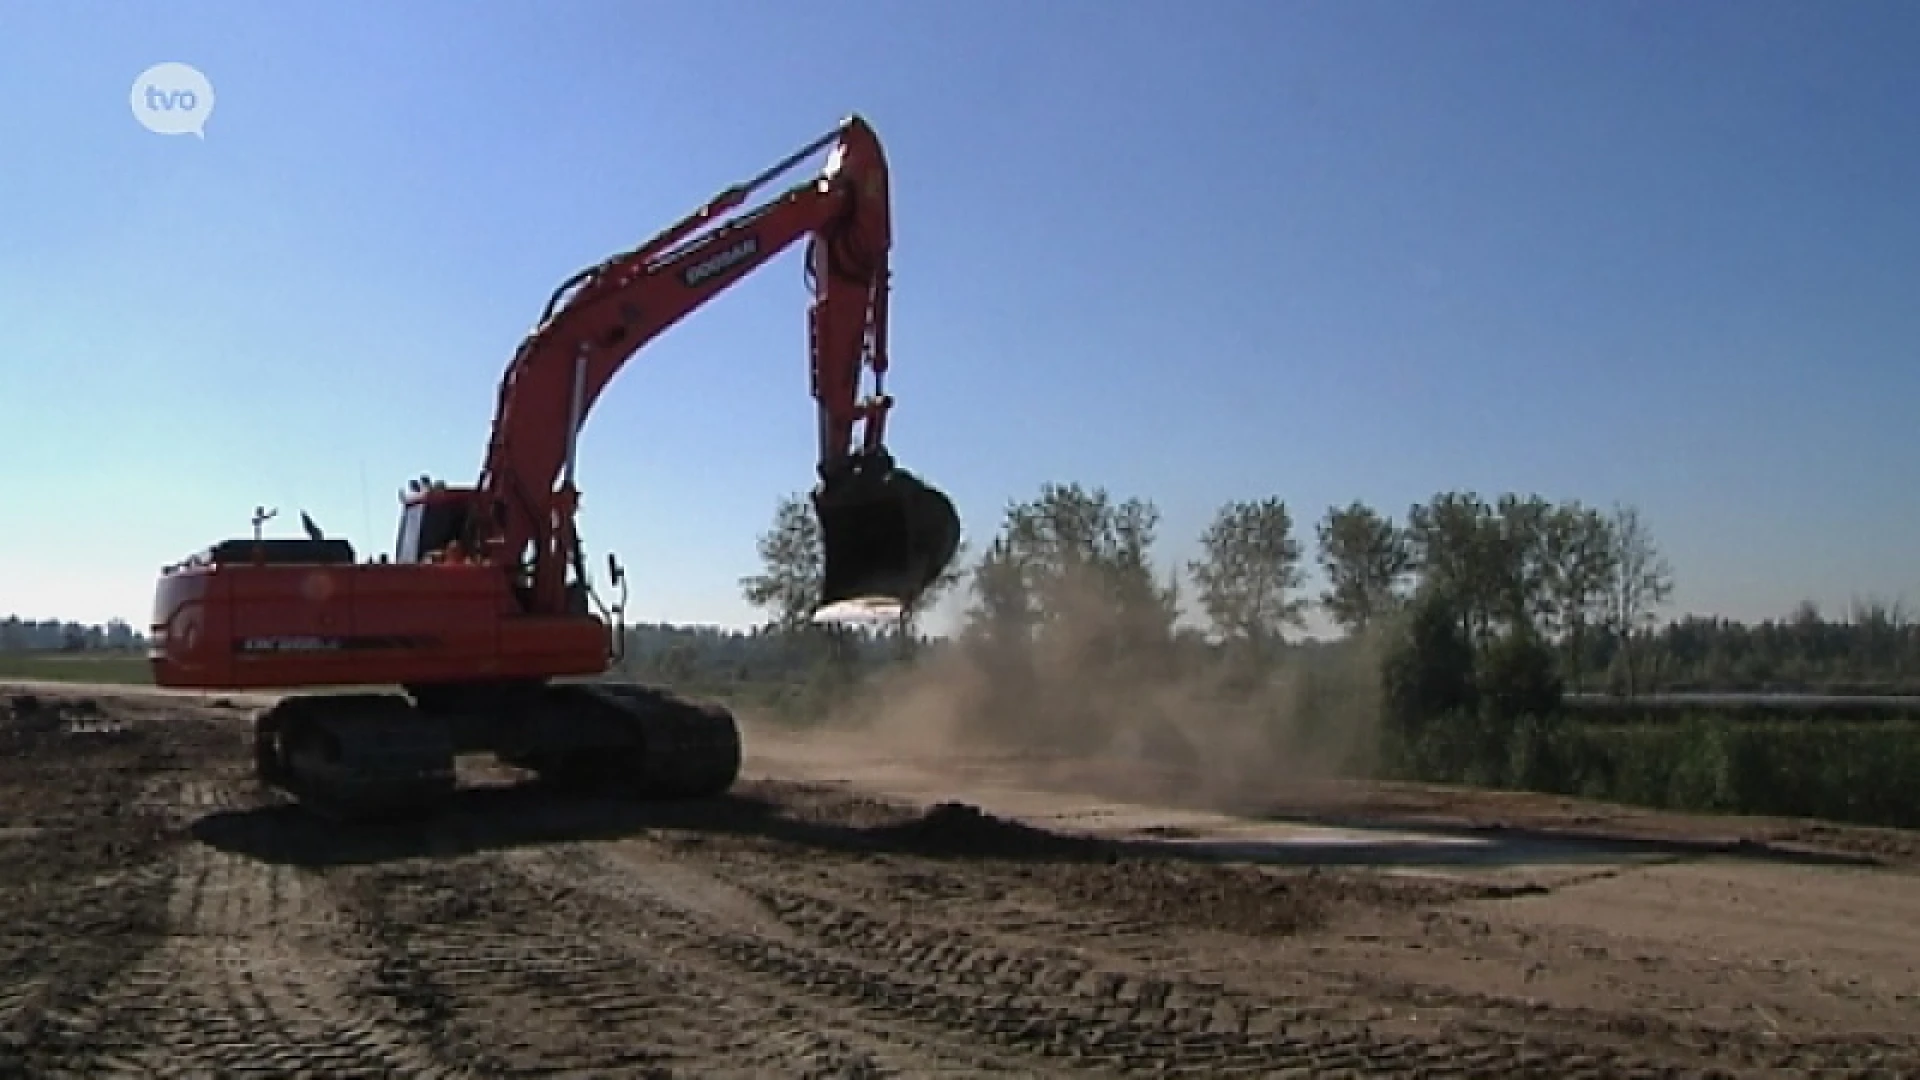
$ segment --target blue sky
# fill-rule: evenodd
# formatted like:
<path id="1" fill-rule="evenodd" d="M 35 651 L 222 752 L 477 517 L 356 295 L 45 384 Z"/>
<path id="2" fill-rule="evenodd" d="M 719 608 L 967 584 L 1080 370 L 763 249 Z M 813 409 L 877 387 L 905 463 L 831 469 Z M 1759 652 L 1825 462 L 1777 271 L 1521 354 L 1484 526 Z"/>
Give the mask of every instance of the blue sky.
<path id="1" fill-rule="evenodd" d="M 5 0 L 0 41 L 0 419 L 7 475 L 0 611 L 143 623 L 159 565 L 247 527 L 256 503 L 278 506 L 289 531 L 301 507 L 369 553 L 390 547 L 402 483 L 422 471 L 464 482 L 479 469 L 501 369 L 554 286 L 573 271 L 645 237 L 858 110 L 876 125 L 894 165 L 893 440 L 900 460 L 951 492 L 976 540 L 1046 481 L 1082 481 L 1159 504 L 1167 562 L 1188 558 L 1208 516 L 1223 500 L 1281 495 L 1303 524 L 1354 498 L 1393 513 L 1451 487 L 1639 505 L 1678 573 L 1677 609 L 1755 618 L 1868 593 L 1920 600 L 1920 433 L 1920 8 L 1898 3 L 1607 3 L 979 0 L 970 4 L 528 2 L 44 4 Z M 745 625 L 737 586 L 778 497 L 812 480 L 801 255 L 793 250 L 636 355 L 591 417 L 581 446 L 584 536 L 630 565 L 635 617 Z M 161 60 L 200 67 L 218 95 L 204 141 L 143 131 L 128 106 L 134 76 Z"/>

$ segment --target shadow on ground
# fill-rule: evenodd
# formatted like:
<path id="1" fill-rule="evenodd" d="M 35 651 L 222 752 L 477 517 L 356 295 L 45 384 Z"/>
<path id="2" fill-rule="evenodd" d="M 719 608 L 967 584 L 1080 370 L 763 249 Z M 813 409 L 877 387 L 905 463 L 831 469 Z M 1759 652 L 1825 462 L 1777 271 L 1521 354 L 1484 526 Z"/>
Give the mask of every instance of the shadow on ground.
<path id="1" fill-rule="evenodd" d="M 463 788 L 431 819 L 360 826 L 332 824 L 290 804 L 214 812 L 194 823 L 193 836 L 215 848 L 269 862 L 315 867 L 364 864 L 570 842 L 611 840 L 654 832 L 742 838 L 820 851 L 929 857 L 1099 863 L 1139 860 L 1234 861 L 1305 867 L 1482 868 L 1721 857 L 1832 865 L 1876 865 L 1872 858 L 1781 849 L 1759 844 L 1664 841 L 1563 834 L 1523 829 L 1427 827 L 1387 832 L 1362 822 L 1318 820 L 1271 822 L 1279 836 L 1254 840 L 1195 839 L 1167 829 L 1160 835 L 1096 837 L 1053 831 L 991 815 L 971 805 L 948 802 L 924 809 L 894 807 L 808 786 L 750 787 L 716 799 L 654 803 L 572 795 L 531 785 Z"/>
<path id="2" fill-rule="evenodd" d="M 193 823 L 192 835 L 215 848 L 268 861 L 315 867 L 383 862 L 422 857 L 442 857 L 557 843 L 612 840 L 652 833 L 697 834 L 759 840 L 822 851 L 1062 861 L 1114 861 L 1134 855 L 1130 845 L 1065 835 L 993 817 L 963 804 L 949 803 L 920 812 L 902 810 L 880 816 L 869 806 L 863 820 L 824 820 L 800 814 L 781 799 L 749 790 L 710 799 L 670 802 L 648 802 L 571 794 L 530 785 L 461 789 L 430 819 L 346 826 L 315 817 L 297 806 L 283 805 L 214 812 Z"/>

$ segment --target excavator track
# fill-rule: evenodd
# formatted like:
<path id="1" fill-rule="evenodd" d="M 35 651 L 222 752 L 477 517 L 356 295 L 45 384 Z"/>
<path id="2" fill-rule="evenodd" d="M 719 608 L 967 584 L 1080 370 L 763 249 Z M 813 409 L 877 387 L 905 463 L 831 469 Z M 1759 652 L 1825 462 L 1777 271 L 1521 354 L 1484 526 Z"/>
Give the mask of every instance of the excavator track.
<path id="1" fill-rule="evenodd" d="M 422 714 L 407 698 L 394 694 L 297 695 L 283 699 L 255 719 L 255 770 L 262 785 L 282 790 L 319 815 L 342 821 L 375 820 L 411 816 L 430 809 L 452 791 L 455 785 L 454 746 L 449 727 L 442 719 Z"/>
<path id="2" fill-rule="evenodd" d="M 530 693 L 471 697 L 451 706 L 443 700 L 428 709 L 402 694 L 327 694 L 287 697 L 258 716 L 255 723 L 255 769 L 261 786 L 281 791 L 322 817 L 343 822 L 392 820 L 428 814 L 455 791 L 457 754 L 492 751 L 501 761 L 533 771 L 544 784 L 557 789 L 642 799 L 697 799 L 725 793 L 737 779 L 742 763 L 742 742 L 735 718 L 724 706 L 692 700 L 662 689 L 632 684 L 583 683 L 539 686 Z"/>
<path id="3" fill-rule="evenodd" d="M 547 721 L 540 730 L 553 733 L 522 754 L 500 754 L 504 760 L 530 768 L 554 786 L 648 799 L 690 799 L 716 796 L 728 790 L 737 778 L 742 764 L 741 737 L 734 716 L 721 705 L 696 701 L 662 689 L 634 684 L 586 683 L 545 687 L 540 707 Z"/>

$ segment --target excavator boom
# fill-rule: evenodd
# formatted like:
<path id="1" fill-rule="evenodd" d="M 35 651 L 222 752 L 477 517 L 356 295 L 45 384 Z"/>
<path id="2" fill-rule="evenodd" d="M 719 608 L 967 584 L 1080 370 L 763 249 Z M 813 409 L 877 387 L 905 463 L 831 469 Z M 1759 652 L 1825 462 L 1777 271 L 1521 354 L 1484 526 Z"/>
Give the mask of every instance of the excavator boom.
<path id="1" fill-rule="evenodd" d="M 836 543 L 840 536 L 910 529 L 909 518 L 940 517 L 938 506 L 915 517 L 912 507 L 934 503 L 909 477 L 897 477 L 884 448 L 885 422 L 894 400 L 884 392 L 891 231 L 889 179 L 883 151 L 871 128 L 857 116 L 760 175 L 727 190 L 641 246 L 584 270 L 559 288 L 505 373 L 480 485 L 494 529 L 479 545 L 490 559 L 530 563 L 534 610 L 555 611 L 565 606 L 563 575 L 572 560 L 573 465 L 578 429 L 604 389 L 634 353 L 694 311 L 804 238 L 814 299 L 808 313 L 810 388 L 817 407 L 821 514 L 832 557 L 862 546 Z M 928 557 L 908 566 L 875 567 L 874 588 L 910 603 L 954 554 L 933 543 Z M 805 158 L 830 145 L 833 152 L 819 177 L 793 185 L 762 205 L 740 212 L 747 199 Z M 830 558 L 836 592 L 862 591 L 847 558 Z M 862 375 L 874 374 L 874 392 L 861 394 Z M 826 595 L 822 602 L 846 600 L 847 595 Z"/>

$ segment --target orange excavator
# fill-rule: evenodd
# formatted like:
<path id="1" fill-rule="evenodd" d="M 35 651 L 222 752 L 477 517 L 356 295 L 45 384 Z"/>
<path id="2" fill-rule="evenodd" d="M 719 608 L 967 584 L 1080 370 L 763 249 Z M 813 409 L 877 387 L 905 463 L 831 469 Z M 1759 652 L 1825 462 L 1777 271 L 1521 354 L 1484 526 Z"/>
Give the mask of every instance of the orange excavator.
<path id="1" fill-rule="evenodd" d="M 575 522 L 577 436 L 600 393 L 635 352 L 749 273 L 805 238 L 811 390 L 818 412 L 817 480 L 811 495 L 823 547 L 819 609 L 910 606 L 957 556 L 961 524 L 948 496 L 896 465 L 885 444 L 890 205 L 887 159 L 873 128 L 857 115 L 743 185 L 735 185 L 643 245 L 578 272 L 560 285 L 504 372 L 483 469 L 473 487 L 451 487 L 424 477 L 407 485 L 393 558 L 361 561 L 348 541 L 325 537 L 304 513 L 306 539 L 262 538 L 229 539 L 163 570 L 156 589 L 149 658 L 156 684 L 177 689 L 288 691 L 254 719 L 255 768 L 261 782 L 336 820 L 409 815 L 432 808 L 454 790 L 456 756 L 484 752 L 557 784 L 662 798 L 702 797 L 729 789 L 742 763 L 740 732 L 730 711 L 659 689 L 600 679 L 617 663 L 624 634 L 625 575 L 615 557 L 606 562 L 621 599 L 604 604 L 591 582 Z M 753 194 L 829 147 L 820 173 L 749 209 Z"/>

